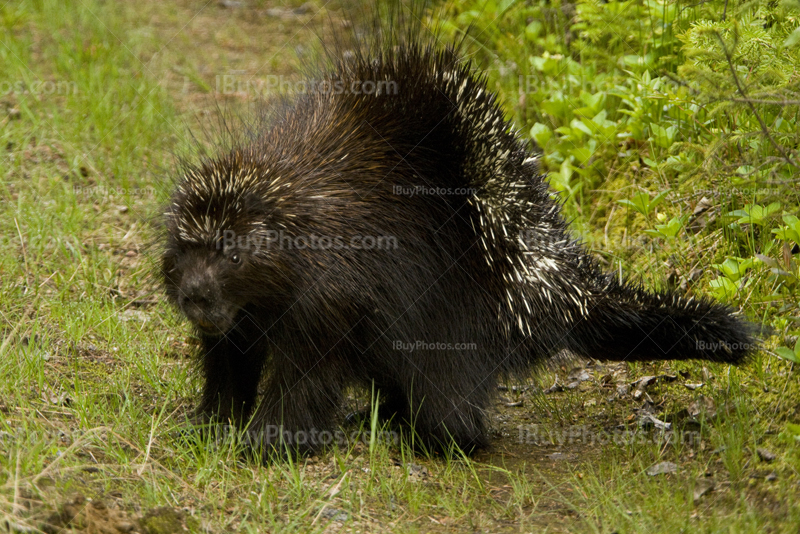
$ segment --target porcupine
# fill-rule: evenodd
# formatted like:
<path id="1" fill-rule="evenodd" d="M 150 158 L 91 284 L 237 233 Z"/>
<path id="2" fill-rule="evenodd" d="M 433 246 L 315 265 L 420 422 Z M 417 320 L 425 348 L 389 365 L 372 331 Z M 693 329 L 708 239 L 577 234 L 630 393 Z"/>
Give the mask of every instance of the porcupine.
<path id="1" fill-rule="evenodd" d="M 202 421 L 234 421 L 249 428 L 266 446 L 284 445 L 306 451 L 318 449 L 323 431 L 333 431 L 338 424 L 345 386 L 375 387 L 383 401 L 382 412 L 413 423 L 415 431 L 425 444 L 438 447 L 453 443 L 465 450 L 487 445 L 485 413 L 499 378 L 525 374 L 559 352 L 614 361 L 701 359 L 734 364 L 742 362 L 758 345 L 751 325 L 730 308 L 705 298 L 686 298 L 670 291 L 649 291 L 604 272 L 583 244 L 570 235 L 558 200 L 549 190 L 539 163 L 540 151 L 514 130 L 482 75 L 451 46 L 440 47 L 415 35 L 395 34 L 332 57 L 330 68 L 289 104 L 275 110 L 270 124 L 249 140 L 184 168 L 166 213 L 167 240 L 161 267 L 168 297 L 193 323 L 202 341 L 200 364 L 205 383 L 197 414 Z"/>

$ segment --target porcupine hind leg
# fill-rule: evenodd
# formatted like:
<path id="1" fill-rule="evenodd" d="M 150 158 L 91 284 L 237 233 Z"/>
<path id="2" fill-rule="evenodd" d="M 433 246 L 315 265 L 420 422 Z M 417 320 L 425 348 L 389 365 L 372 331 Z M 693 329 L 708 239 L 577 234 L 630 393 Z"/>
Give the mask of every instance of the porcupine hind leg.
<path id="1" fill-rule="evenodd" d="M 401 380 L 401 389 L 396 391 L 393 397 L 387 399 L 387 404 L 402 414 L 415 433 L 415 442 L 418 438 L 430 450 L 445 450 L 453 443 L 466 453 L 488 445 L 486 437 L 485 410 L 489 404 L 490 390 L 494 382 L 489 372 L 469 363 L 471 357 L 457 358 L 438 350 L 419 350 L 413 354 L 414 360 L 406 368 Z"/>

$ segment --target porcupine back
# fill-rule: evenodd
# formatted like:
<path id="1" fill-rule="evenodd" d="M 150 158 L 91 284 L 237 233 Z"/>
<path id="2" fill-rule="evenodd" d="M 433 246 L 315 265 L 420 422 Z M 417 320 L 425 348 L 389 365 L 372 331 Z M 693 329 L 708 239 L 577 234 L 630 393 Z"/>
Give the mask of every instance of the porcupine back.
<path id="1" fill-rule="evenodd" d="M 401 209 L 416 204 L 410 215 L 433 215 L 421 229 L 423 234 L 432 230 L 440 237 L 433 250 L 418 249 L 425 257 L 436 257 L 435 248 L 447 251 L 439 268 L 465 270 L 468 288 L 483 294 L 469 311 L 473 320 L 458 318 L 477 329 L 463 332 L 464 339 L 478 339 L 495 354 L 493 371 L 503 374 L 524 371 L 560 350 L 610 360 L 703 359 L 737 364 L 757 348 L 753 327 L 728 308 L 705 298 L 683 298 L 674 293 L 648 291 L 604 273 L 580 243 L 569 235 L 559 204 L 538 169 L 539 149 L 531 149 L 506 119 L 493 93 L 488 92 L 483 78 L 451 48 L 439 51 L 412 40 L 373 56 L 363 54 L 337 65 L 338 74 L 346 84 L 354 80 L 397 81 L 399 92 L 384 99 L 357 98 L 364 106 L 363 120 L 395 153 L 386 156 L 398 166 L 379 179 L 383 186 L 429 189 L 442 192 L 414 200 L 400 197 Z M 441 289 L 443 302 L 452 288 L 440 283 L 429 290 Z M 353 109 L 345 98 L 342 111 Z M 387 123 L 373 120 L 383 116 Z"/>

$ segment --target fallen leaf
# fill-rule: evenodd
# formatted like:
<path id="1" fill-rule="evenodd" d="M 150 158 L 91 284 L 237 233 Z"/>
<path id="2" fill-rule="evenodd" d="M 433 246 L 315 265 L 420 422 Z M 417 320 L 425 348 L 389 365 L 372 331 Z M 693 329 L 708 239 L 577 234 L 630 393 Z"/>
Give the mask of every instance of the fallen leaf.
<path id="1" fill-rule="evenodd" d="M 677 473 L 678 467 L 675 463 L 669 462 L 661 462 L 654 465 L 647 469 L 646 472 L 649 476 L 654 476 L 662 474 Z"/>
<path id="2" fill-rule="evenodd" d="M 694 501 L 698 501 L 702 497 L 711 491 L 715 488 L 715 484 L 713 480 L 703 479 L 698 479 L 695 484 L 693 495 Z"/>
<path id="3" fill-rule="evenodd" d="M 771 462 L 775 460 L 777 456 L 772 452 L 766 449 L 762 448 L 757 448 L 757 454 L 761 460 L 767 462 Z"/>

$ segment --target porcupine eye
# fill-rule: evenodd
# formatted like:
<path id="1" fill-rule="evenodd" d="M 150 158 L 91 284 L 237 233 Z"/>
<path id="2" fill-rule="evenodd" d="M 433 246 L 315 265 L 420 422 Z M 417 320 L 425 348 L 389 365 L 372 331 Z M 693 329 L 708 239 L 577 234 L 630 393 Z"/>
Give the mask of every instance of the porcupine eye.
<path id="1" fill-rule="evenodd" d="M 237 254 L 232 254 L 229 259 L 232 264 L 237 265 L 241 262 L 241 259 L 239 255 Z"/>

